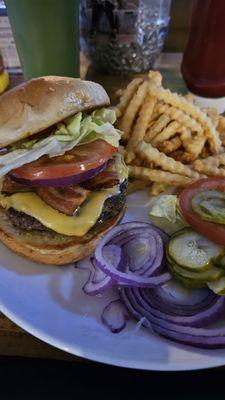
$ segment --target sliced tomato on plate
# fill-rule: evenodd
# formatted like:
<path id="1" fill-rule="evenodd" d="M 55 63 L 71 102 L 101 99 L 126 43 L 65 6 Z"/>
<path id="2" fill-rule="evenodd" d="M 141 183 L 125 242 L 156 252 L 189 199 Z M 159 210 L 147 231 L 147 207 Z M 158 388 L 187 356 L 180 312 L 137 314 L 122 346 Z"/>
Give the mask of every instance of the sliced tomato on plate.
<path id="1" fill-rule="evenodd" d="M 117 149 L 105 141 L 100 139 L 86 144 L 77 146 L 73 149 L 64 155 L 51 158 L 47 156 L 43 156 L 38 160 L 28 164 L 26 164 L 12 171 L 12 174 L 18 178 L 29 180 L 54 179 L 71 176 L 100 167 L 102 165 L 107 161 L 116 153 Z"/>
<path id="2" fill-rule="evenodd" d="M 182 191 L 179 198 L 181 211 L 184 218 L 194 229 L 213 242 L 220 245 L 225 246 L 225 226 L 221 224 L 209 222 L 202 219 L 193 211 L 192 206 L 192 200 L 195 195 L 200 192 L 208 190 L 220 190 L 225 192 L 225 178 L 216 177 L 214 178 L 209 178 L 200 180 L 194 183 Z"/>

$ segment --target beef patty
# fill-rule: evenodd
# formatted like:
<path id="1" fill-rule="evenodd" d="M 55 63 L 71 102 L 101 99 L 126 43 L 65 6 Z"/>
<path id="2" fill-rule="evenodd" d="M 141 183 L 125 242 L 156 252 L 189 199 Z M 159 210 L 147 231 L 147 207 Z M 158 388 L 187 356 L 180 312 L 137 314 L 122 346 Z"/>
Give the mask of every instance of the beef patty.
<path id="1" fill-rule="evenodd" d="M 91 229 L 95 229 L 97 227 L 105 221 L 115 216 L 122 210 L 125 205 L 126 201 L 126 194 L 128 181 L 126 180 L 120 184 L 120 192 L 110 197 L 105 201 L 101 214 L 96 223 Z M 20 212 L 10 207 L 6 212 L 7 215 L 12 224 L 17 228 L 28 231 L 34 230 L 39 231 L 51 231 L 40 223 L 37 219 L 22 212 Z"/>

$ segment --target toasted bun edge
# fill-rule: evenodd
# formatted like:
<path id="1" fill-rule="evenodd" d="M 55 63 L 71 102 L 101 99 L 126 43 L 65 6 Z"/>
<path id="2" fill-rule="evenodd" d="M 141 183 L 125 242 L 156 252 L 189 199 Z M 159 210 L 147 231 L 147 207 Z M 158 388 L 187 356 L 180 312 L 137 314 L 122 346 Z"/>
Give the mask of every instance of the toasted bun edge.
<path id="1" fill-rule="evenodd" d="M 123 216 L 125 211 L 125 206 L 116 216 L 104 222 L 98 230 L 97 232 L 89 233 L 82 238 L 66 238 L 62 235 L 56 234 L 56 239 L 50 241 L 46 232 L 40 233 L 36 231 L 27 233 L 19 230 L 12 225 L 3 209 L 0 209 L 0 241 L 15 253 L 37 263 L 52 265 L 63 265 L 75 262 L 90 255 L 95 249 L 97 244 L 104 234 L 119 222 Z"/>

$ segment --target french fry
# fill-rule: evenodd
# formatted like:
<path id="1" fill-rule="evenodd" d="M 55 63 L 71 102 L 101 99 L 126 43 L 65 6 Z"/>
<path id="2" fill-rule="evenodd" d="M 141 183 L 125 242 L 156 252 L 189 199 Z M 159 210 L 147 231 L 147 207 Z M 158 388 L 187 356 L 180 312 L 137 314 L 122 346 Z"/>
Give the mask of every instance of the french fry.
<path id="1" fill-rule="evenodd" d="M 209 165 L 202 167 L 197 161 L 201 162 L 201 160 L 196 160 L 197 164 L 196 162 L 195 169 L 200 172 L 201 172 L 202 168 L 204 169 L 204 174 L 208 175 L 209 176 L 225 176 L 225 169 L 223 168 L 219 168 L 213 165 Z"/>
<path id="2" fill-rule="evenodd" d="M 128 164 L 132 162 L 132 161 L 135 157 L 135 154 L 133 150 L 141 140 L 143 140 L 146 131 L 151 119 L 155 104 L 156 104 L 156 98 L 152 98 L 151 96 L 147 95 L 144 101 L 140 110 L 139 115 L 136 122 L 129 140 L 128 141 L 126 149 L 126 155 L 125 160 Z"/>
<path id="3" fill-rule="evenodd" d="M 147 181 L 137 180 L 132 180 L 132 181 L 130 180 L 128 184 L 127 193 L 130 194 L 142 189 L 143 189 L 151 183 L 145 182 Z"/>
<path id="4" fill-rule="evenodd" d="M 170 153 L 170 157 L 171 157 L 177 161 L 180 161 L 184 152 L 184 149 L 182 148 L 180 148 Z"/>
<path id="5" fill-rule="evenodd" d="M 150 121 L 149 127 L 149 129 L 151 125 L 155 123 L 156 123 L 159 118 L 159 115 L 157 111 L 156 113 L 157 102 L 153 113 L 152 116 L 151 123 Z"/>
<path id="6" fill-rule="evenodd" d="M 170 153 L 169 156 L 177 161 L 178 161 L 184 164 L 192 164 L 194 160 L 195 162 L 196 157 L 192 154 L 191 154 L 186 151 L 181 147 L 180 148 Z"/>
<path id="7" fill-rule="evenodd" d="M 137 157 L 135 157 L 132 161 L 132 165 L 141 166 L 142 164 L 142 160 Z"/>
<path id="8" fill-rule="evenodd" d="M 122 117 L 122 113 L 118 108 L 114 107 L 111 108 L 115 111 L 117 120 L 118 120 Z"/>
<path id="9" fill-rule="evenodd" d="M 147 168 L 153 168 L 151 169 L 155 168 L 155 164 L 153 162 L 149 162 L 146 160 L 138 158 L 141 162 L 141 163 L 140 165 Z M 133 166 L 133 163 L 132 164 Z"/>
<path id="10" fill-rule="evenodd" d="M 189 164 L 194 163 L 192 162 L 196 159 L 195 155 L 192 154 L 187 152 L 188 151 L 184 151 L 180 156 L 178 154 L 177 161 L 179 161 L 185 164 Z"/>
<path id="11" fill-rule="evenodd" d="M 193 155 L 194 156 L 190 158 L 189 162 L 193 162 L 200 154 L 203 148 L 206 141 L 206 137 L 201 132 L 197 132 L 196 136 L 192 135 L 191 129 L 189 128 L 184 127 L 184 129 L 180 136 L 181 138 L 182 144 L 184 148 L 186 153 L 185 157 L 181 157 L 182 161 L 185 159 L 187 163 L 187 161 L 189 156 Z"/>
<path id="12" fill-rule="evenodd" d="M 221 141 L 223 146 L 225 146 L 225 132 L 221 133 L 220 134 Z"/>
<path id="13" fill-rule="evenodd" d="M 124 156 L 129 168 L 129 174 L 132 179 L 129 191 L 134 191 L 150 185 L 149 193 L 152 197 L 175 186 L 179 190 L 196 180 L 208 176 L 225 176 L 225 138 L 225 117 L 218 114 L 217 110 L 210 108 L 201 109 L 195 105 L 195 96 L 189 94 L 182 96 L 164 89 L 161 85 L 162 77 L 160 73 L 151 70 L 148 75 L 148 80 L 138 79 L 133 80 L 124 91 L 120 91 L 116 94 L 121 99 L 116 109 L 119 120 L 119 128 L 125 132 L 123 138 L 127 143 L 126 148 L 120 148 L 121 152 Z"/>
<path id="14" fill-rule="evenodd" d="M 123 96 L 124 92 L 124 90 L 120 88 L 121 89 L 118 89 L 115 93 L 114 97 L 116 98 L 114 99 L 119 99 Z"/>
<path id="15" fill-rule="evenodd" d="M 203 172 L 209 176 L 225 176 L 225 170 L 222 168 L 218 168 L 222 165 L 223 167 L 225 164 L 225 153 L 222 153 L 222 154 L 211 156 L 207 158 L 201 160 L 199 159 L 194 161 L 193 166 L 194 169 L 199 172 Z"/>
<path id="16" fill-rule="evenodd" d="M 123 157 L 125 154 L 125 150 L 124 146 L 120 145 L 119 144 L 118 151 Z"/>
<path id="17" fill-rule="evenodd" d="M 184 127 L 188 127 L 197 132 L 203 132 L 203 128 L 200 123 L 195 120 L 195 119 L 191 117 L 181 110 L 168 104 L 163 104 L 157 103 L 156 110 L 159 114 L 161 114 L 169 116 L 170 120 L 174 120 L 180 122 L 180 124 Z"/>
<path id="18" fill-rule="evenodd" d="M 162 151 L 163 153 L 168 154 L 180 148 L 182 144 L 180 137 L 177 135 L 172 138 L 172 139 L 164 141 L 163 143 L 159 143 L 158 147 L 157 145 L 158 150 Z"/>
<path id="19" fill-rule="evenodd" d="M 186 149 L 188 153 L 193 154 L 196 159 L 200 154 L 201 153 L 206 141 L 206 137 L 202 134 L 198 134 L 186 145 Z"/>
<path id="20" fill-rule="evenodd" d="M 148 81 L 144 81 L 138 88 L 137 92 L 132 99 L 127 107 L 123 116 L 120 124 L 119 127 L 124 133 L 123 138 L 124 140 L 128 140 L 130 136 L 130 134 L 131 128 L 138 112 L 147 94 L 148 88 Z"/>
<path id="21" fill-rule="evenodd" d="M 220 134 L 220 138 L 223 146 L 225 146 L 225 116 L 219 115 L 218 117 L 217 130 L 218 130 Z"/>
<path id="22" fill-rule="evenodd" d="M 224 153 L 217 155 L 213 155 L 209 157 L 202 160 L 196 160 L 193 165 L 198 165 L 198 161 L 200 161 L 200 165 L 207 167 L 207 165 L 211 165 L 219 167 L 221 164 L 224 165 L 225 165 L 225 153 Z"/>
<path id="23" fill-rule="evenodd" d="M 155 137 L 158 134 L 165 128 L 170 121 L 170 117 L 166 115 L 162 114 L 156 122 L 149 126 L 149 128 L 144 138 L 146 142 L 151 142 Z"/>
<path id="24" fill-rule="evenodd" d="M 182 130 L 182 127 L 179 122 L 175 121 L 172 121 L 152 140 L 152 142 L 156 147 L 158 144 L 170 139 L 172 137 L 176 135 L 176 133 Z"/>
<path id="25" fill-rule="evenodd" d="M 143 180 L 147 182 L 156 182 L 163 183 L 171 185 L 184 187 L 190 184 L 194 181 L 193 179 L 182 175 L 172 173 L 163 171 L 162 170 L 152 169 L 144 167 L 132 166 L 128 166 L 129 172 L 129 176 L 132 178 L 139 179 Z"/>
<path id="26" fill-rule="evenodd" d="M 196 96 L 190 92 L 188 93 L 184 96 L 186 99 L 188 101 L 194 104 L 196 99 Z"/>
<path id="27" fill-rule="evenodd" d="M 200 154 L 200 158 L 204 158 L 203 159 L 208 157 L 211 156 L 211 153 L 207 145 L 206 144 L 203 148 L 201 153 Z M 195 161 L 194 159 L 193 161 Z"/>
<path id="28" fill-rule="evenodd" d="M 164 183 L 154 182 L 150 187 L 149 191 L 149 195 L 151 196 L 155 196 L 159 195 L 159 194 L 164 192 L 170 188 L 170 187 L 171 186 Z"/>
<path id="29" fill-rule="evenodd" d="M 215 127 L 216 128 L 217 128 L 219 121 L 219 115 L 216 108 L 209 107 L 207 108 L 201 108 L 201 110 L 209 116 Z"/>
<path id="30" fill-rule="evenodd" d="M 203 112 L 202 112 L 200 108 L 186 100 L 184 97 L 180 96 L 176 93 L 172 93 L 169 89 L 164 89 L 161 87 L 157 87 L 155 84 L 151 83 L 149 85 L 149 91 L 150 95 L 154 96 L 163 101 L 173 106 L 178 108 L 202 124 L 206 137 L 209 142 L 211 151 L 214 153 L 219 153 L 221 150 L 221 142 L 218 131 L 215 128 L 210 118 Z"/>
<path id="31" fill-rule="evenodd" d="M 157 86 L 160 86 L 162 82 L 162 76 L 158 71 L 154 71 L 150 70 L 148 74 L 149 81 L 153 83 Z"/>
<path id="32" fill-rule="evenodd" d="M 156 120 L 153 116 L 152 114 L 152 118 L 148 126 L 147 130 L 149 130 L 155 125 L 156 121 Z"/>
<path id="33" fill-rule="evenodd" d="M 176 161 L 172 158 L 167 156 L 163 153 L 162 153 L 157 149 L 151 146 L 151 144 L 147 144 L 146 142 L 140 142 L 136 148 L 135 151 L 141 159 L 145 159 L 149 162 L 154 162 L 155 165 L 159 166 L 165 170 L 174 173 L 179 174 L 195 179 L 199 179 L 200 175 L 186 165 L 185 165 L 178 161 Z"/>
<path id="34" fill-rule="evenodd" d="M 125 111 L 129 104 L 131 100 L 135 94 L 139 86 L 143 81 L 143 79 L 139 78 L 135 78 L 129 83 L 127 87 L 124 91 L 122 97 L 121 95 L 120 101 L 116 108 L 116 113 L 117 117 L 123 114 L 124 110 Z"/>
<path id="35" fill-rule="evenodd" d="M 186 149 L 192 139 L 192 132 L 190 127 L 188 127 L 184 126 L 180 136 L 184 149 Z"/>
<path id="36" fill-rule="evenodd" d="M 220 115 L 219 118 L 217 128 L 220 133 L 225 133 L 225 117 Z"/>

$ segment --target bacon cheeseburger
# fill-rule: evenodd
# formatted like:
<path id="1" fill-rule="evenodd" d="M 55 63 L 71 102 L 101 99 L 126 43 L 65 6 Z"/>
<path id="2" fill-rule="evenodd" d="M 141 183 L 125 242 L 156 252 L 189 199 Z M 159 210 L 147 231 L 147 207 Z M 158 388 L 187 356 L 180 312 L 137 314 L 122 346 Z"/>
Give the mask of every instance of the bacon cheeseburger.
<path id="1" fill-rule="evenodd" d="M 124 212 L 127 181 L 127 170 L 120 155 L 117 153 L 120 136 L 120 131 L 114 128 L 115 112 L 105 107 L 109 105 L 109 99 L 104 89 L 96 83 L 70 78 L 49 76 L 32 80 L 9 91 L 0 97 L 0 173 L 1 184 L 0 203 L 0 238 L 3 243 L 15 252 L 37 262 L 49 264 L 64 264 L 78 260 L 90 254 L 102 236 L 119 221 Z"/>

